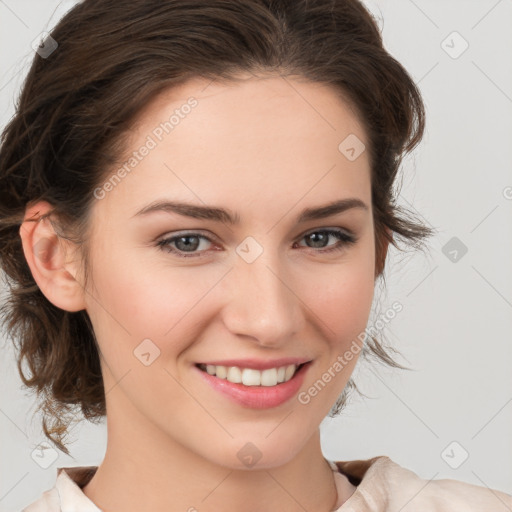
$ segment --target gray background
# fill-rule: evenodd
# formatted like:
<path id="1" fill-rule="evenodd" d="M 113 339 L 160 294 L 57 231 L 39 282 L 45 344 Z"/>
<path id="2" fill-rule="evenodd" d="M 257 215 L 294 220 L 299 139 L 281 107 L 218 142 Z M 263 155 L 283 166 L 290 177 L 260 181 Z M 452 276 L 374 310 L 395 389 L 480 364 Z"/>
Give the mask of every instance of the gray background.
<path id="1" fill-rule="evenodd" d="M 420 87 L 427 107 L 427 133 L 420 147 L 403 163 L 404 181 L 399 203 L 417 210 L 425 221 L 440 231 L 430 242 L 429 253 L 401 253 L 392 248 L 386 269 L 387 291 L 375 296 L 382 301 L 373 319 L 398 299 L 404 308 L 383 331 L 414 371 L 390 370 L 360 362 L 353 376 L 368 399 L 355 397 L 341 416 L 322 422 L 322 444 L 325 456 L 333 460 L 362 459 L 384 454 L 426 479 L 447 477 L 512 493 L 512 340 L 512 234 L 512 0 L 369 0 L 365 3 L 379 19 L 387 49 L 406 67 Z M 0 511 L 18 511 L 54 484 L 57 467 L 100 464 L 106 445 L 106 424 L 80 423 L 71 433 L 70 457 L 48 449 L 43 469 L 33 451 L 44 439 L 37 417 L 32 421 L 35 404 L 18 377 L 10 343 L 2 336 L 0 350 L 1 404 Z M 2 128 L 14 112 L 14 99 L 21 86 L 28 62 L 33 58 L 31 43 L 42 30 L 50 30 L 61 15 L 75 3 L 52 0 L 0 0 L 0 123 Z M 470 47 L 459 55 L 466 40 Z M 461 243 L 468 249 L 465 255 L 460 252 Z"/>

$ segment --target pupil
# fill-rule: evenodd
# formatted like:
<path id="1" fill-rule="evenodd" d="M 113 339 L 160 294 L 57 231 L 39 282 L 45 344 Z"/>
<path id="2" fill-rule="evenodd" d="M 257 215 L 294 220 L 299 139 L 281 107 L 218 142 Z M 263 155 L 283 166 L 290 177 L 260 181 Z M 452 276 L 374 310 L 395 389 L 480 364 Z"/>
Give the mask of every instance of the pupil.
<path id="1" fill-rule="evenodd" d="M 176 242 L 179 249 L 184 250 L 178 246 L 180 243 L 185 240 L 196 239 L 196 243 L 187 243 L 185 242 L 183 246 L 185 250 L 192 248 L 192 250 L 197 249 L 198 243 L 198 237 L 196 236 L 185 236 L 178 238 Z"/>
<path id="2" fill-rule="evenodd" d="M 326 237 L 326 234 L 324 233 L 314 233 L 308 236 L 311 238 L 314 244 L 320 241 L 320 242 Z M 322 247 L 322 244 L 320 243 L 320 245 L 315 245 L 315 247 Z"/>

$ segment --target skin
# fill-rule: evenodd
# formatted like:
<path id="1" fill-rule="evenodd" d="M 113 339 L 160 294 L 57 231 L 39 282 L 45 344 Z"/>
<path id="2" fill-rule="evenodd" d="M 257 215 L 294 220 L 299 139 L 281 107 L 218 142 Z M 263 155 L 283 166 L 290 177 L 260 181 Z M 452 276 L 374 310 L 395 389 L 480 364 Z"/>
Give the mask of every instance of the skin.
<path id="1" fill-rule="evenodd" d="M 72 246 L 56 237 L 49 219 L 23 223 L 20 231 L 27 260 L 40 289 L 56 306 L 71 311 L 87 309 L 98 341 L 106 393 L 108 441 L 105 459 L 83 492 L 104 511 L 177 510 L 224 511 L 311 510 L 328 512 L 348 499 L 356 488 L 342 476 L 342 493 L 337 495 L 333 474 L 321 452 L 319 426 L 346 385 L 358 359 L 356 355 L 307 405 L 294 398 L 277 407 L 256 410 L 232 402 L 200 379 L 193 369 L 196 362 L 228 358 L 274 359 L 292 356 L 313 360 L 300 391 L 310 388 L 367 326 L 377 275 L 368 150 L 350 162 L 337 147 L 351 133 L 367 144 L 366 135 L 353 110 L 328 86 L 274 76 L 246 76 L 234 84 L 194 79 L 151 100 L 131 128 L 124 161 L 145 142 L 151 132 L 192 96 L 199 102 L 126 177 L 93 206 L 90 238 L 91 280 L 82 288 L 80 261 Z M 163 198 L 224 207 L 240 215 L 240 225 L 193 219 L 162 211 L 134 218 L 135 213 L 155 200 Z M 183 258 L 158 248 L 157 241 L 186 230 L 206 235 L 197 249 L 204 257 Z M 369 209 L 354 208 L 328 218 L 297 224 L 301 210 L 350 197 L 362 199 Z M 341 243 L 333 236 L 315 245 L 307 235 L 329 227 L 352 232 L 358 240 L 328 254 L 321 251 Z M 250 235 L 260 244 L 264 252 L 249 265 L 235 250 Z M 133 352 L 148 337 L 161 352 L 149 366 L 143 365 Z M 262 455 L 250 469 L 236 455 L 250 441 Z M 51 206 L 41 201 L 27 208 L 26 220 L 42 214 Z"/>

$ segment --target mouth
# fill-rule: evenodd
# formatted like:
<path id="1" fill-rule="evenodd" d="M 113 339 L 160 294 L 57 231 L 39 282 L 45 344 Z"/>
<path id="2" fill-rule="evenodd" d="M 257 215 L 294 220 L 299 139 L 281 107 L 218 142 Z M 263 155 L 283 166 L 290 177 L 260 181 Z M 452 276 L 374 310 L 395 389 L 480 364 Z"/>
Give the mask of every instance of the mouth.
<path id="1" fill-rule="evenodd" d="M 244 361 L 245 366 L 233 366 L 234 361 L 227 365 L 199 363 L 194 365 L 194 369 L 208 386 L 216 392 L 242 407 L 253 409 L 271 409 L 289 402 L 299 391 L 304 381 L 307 372 L 313 361 L 302 362 L 297 360 L 295 364 L 281 364 L 289 361 L 264 362 L 254 362 Z M 246 367 L 250 364 L 264 368 L 258 369 Z M 278 365 L 270 368 L 270 364 Z"/>
<path id="2" fill-rule="evenodd" d="M 196 364 L 196 367 L 212 376 L 225 380 L 234 384 L 241 384 L 248 387 L 257 386 L 273 387 L 281 385 L 291 380 L 302 367 L 310 362 L 299 364 L 292 364 L 261 370 L 250 368 L 246 368 L 235 366 L 229 366 L 205 364 L 201 363 Z"/>

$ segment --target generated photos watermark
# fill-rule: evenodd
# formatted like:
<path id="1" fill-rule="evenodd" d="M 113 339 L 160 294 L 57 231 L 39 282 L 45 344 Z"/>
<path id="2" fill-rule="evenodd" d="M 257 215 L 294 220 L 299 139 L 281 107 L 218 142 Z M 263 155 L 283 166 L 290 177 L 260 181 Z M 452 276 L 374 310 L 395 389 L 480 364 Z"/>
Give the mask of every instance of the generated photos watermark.
<path id="1" fill-rule="evenodd" d="M 395 318 L 396 314 L 403 310 L 403 306 L 399 301 L 395 301 L 389 309 L 377 319 L 373 325 L 367 328 L 357 336 L 357 340 L 352 340 L 351 346 L 342 354 L 338 355 L 335 362 L 305 391 L 299 392 L 297 399 L 303 405 L 308 404 L 312 398 L 318 395 L 336 375 L 344 369 L 361 351 L 365 340 L 367 336 L 372 336 L 383 329 L 389 322 Z"/>
<path id="2" fill-rule="evenodd" d="M 159 142 L 177 126 L 189 115 L 193 108 L 199 104 L 195 97 L 190 97 L 186 103 L 175 109 L 173 113 L 168 120 L 164 121 L 154 128 L 151 133 L 147 136 L 145 142 L 137 150 L 133 151 L 132 156 L 125 161 L 111 176 L 102 186 L 95 188 L 93 194 L 96 199 L 100 200 L 106 197 L 106 194 L 111 191 L 140 163 L 151 151 L 157 147 Z"/>

